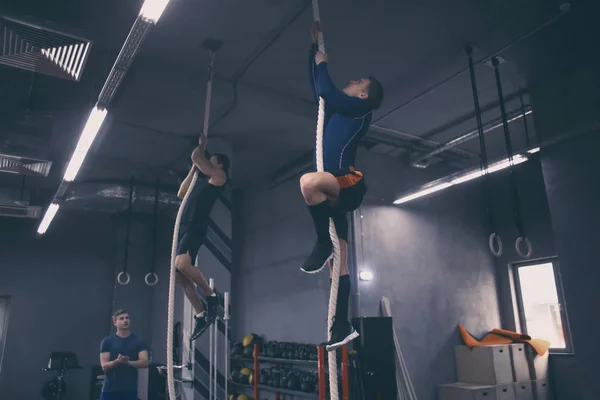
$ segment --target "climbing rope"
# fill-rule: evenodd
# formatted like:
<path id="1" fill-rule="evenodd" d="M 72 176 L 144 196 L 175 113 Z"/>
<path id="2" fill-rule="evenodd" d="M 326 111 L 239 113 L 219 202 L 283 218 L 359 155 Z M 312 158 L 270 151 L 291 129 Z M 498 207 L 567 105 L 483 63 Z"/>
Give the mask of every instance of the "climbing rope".
<path id="1" fill-rule="evenodd" d="M 167 353 L 167 370 L 169 399 L 175 400 L 176 396 L 173 372 L 173 333 L 174 311 L 175 284 L 176 274 L 176 261 L 178 243 L 179 231 L 182 214 L 189 197 L 197 182 L 199 173 L 195 170 L 192 180 L 186 193 L 180 205 L 175 222 L 172 245 L 171 258 L 171 265 L 169 289 L 168 302 Z M 208 76 L 204 115 L 203 135 L 208 135 L 210 107 L 212 92 L 212 85 L 214 66 L 214 60 L 215 52 L 211 50 L 209 53 L 209 59 Z"/>
<path id="2" fill-rule="evenodd" d="M 499 58 L 493 57 L 491 61 L 494 69 L 503 125 L 504 137 L 507 151 L 507 155 L 510 164 L 509 177 L 509 185 L 511 198 L 513 217 L 519 236 L 515 242 L 515 250 L 521 257 L 526 258 L 530 257 L 532 253 L 532 246 L 530 241 L 527 237 L 525 231 L 520 206 L 520 199 L 517 187 L 514 173 L 513 152 L 508 124 L 502 87 L 499 69 Z M 520 249 L 523 242 L 526 246 L 526 251 L 524 252 Z M 526 119 L 523 123 L 527 124 Z"/>
<path id="3" fill-rule="evenodd" d="M 331 278 L 331 284 L 328 311 L 328 340 L 331 340 L 331 330 L 336 309 L 339 282 L 340 268 L 340 246 L 334 223 L 332 217 L 329 220 L 329 230 L 330 236 L 333 246 L 333 270 Z M 324 172 L 323 161 L 323 151 L 322 147 L 325 113 L 325 100 L 319 96 L 319 106 L 317 120 L 316 145 L 316 154 L 317 172 Z M 333 400 L 339 400 L 336 352 L 331 350 L 328 354 L 330 397 Z M 315 22 L 320 22 L 320 15 L 319 11 L 318 0 L 312 0 L 313 16 Z M 325 48 L 323 36 L 321 31 L 318 32 L 318 50 L 325 54 Z"/>

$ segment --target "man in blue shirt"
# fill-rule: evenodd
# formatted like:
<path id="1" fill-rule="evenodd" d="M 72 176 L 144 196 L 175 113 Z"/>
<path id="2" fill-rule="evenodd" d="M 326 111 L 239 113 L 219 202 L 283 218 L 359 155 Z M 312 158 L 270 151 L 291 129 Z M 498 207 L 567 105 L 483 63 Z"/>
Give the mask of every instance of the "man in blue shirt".
<path id="1" fill-rule="evenodd" d="M 101 396 L 101 400 L 137 400 L 138 374 L 137 368 L 148 368 L 148 349 L 138 336 L 130 332 L 130 319 L 127 311 L 123 309 L 116 311 L 113 315 L 113 323 L 116 328 L 116 334 L 107 337 L 103 339 L 100 347 L 100 359 L 102 368 L 105 373 L 105 377 Z"/>
<path id="2" fill-rule="evenodd" d="M 323 158 L 324 172 L 311 172 L 302 176 L 300 180 L 301 190 L 313 220 L 317 236 L 317 240 L 311 253 L 300 269 L 307 273 L 316 273 L 321 271 L 332 257 L 332 245 L 329 233 L 329 217 L 333 218 L 340 243 L 341 255 L 341 263 L 337 305 L 331 340 L 327 344 L 327 350 L 331 351 L 354 339 L 358 334 L 348 321 L 348 307 L 350 291 L 350 280 L 346 258 L 348 234 L 348 225 L 346 214 L 357 209 L 362 202 L 367 189 L 363 173 L 355 169 L 355 161 L 359 143 L 368 131 L 371 123 L 373 110 L 379 108 L 383 99 L 383 86 L 372 76 L 351 81 L 341 90 L 337 89 L 330 78 L 327 66 L 328 59 L 325 54 L 317 50 L 317 38 L 320 31 L 319 22 L 313 25 L 313 43 L 311 47 L 309 63 L 309 76 L 316 103 L 321 96 L 325 101 L 325 116 L 323 138 Z"/>

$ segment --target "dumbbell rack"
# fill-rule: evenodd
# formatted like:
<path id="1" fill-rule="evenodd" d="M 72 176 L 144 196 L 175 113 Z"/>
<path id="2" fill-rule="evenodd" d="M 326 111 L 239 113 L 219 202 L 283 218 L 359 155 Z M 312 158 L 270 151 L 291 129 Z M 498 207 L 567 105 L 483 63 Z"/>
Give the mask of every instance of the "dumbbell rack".
<path id="1" fill-rule="evenodd" d="M 326 356 L 326 351 L 324 346 L 317 346 L 317 352 L 318 358 L 316 363 L 318 367 L 318 389 L 317 394 L 284 389 L 266 386 L 260 384 L 260 365 L 261 361 L 277 363 L 291 363 L 300 362 L 300 360 L 281 359 L 264 357 L 260 357 L 260 345 L 255 343 L 253 351 L 253 363 L 254 373 L 251 385 L 236 384 L 240 386 L 253 389 L 254 400 L 260 400 L 260 393 L 261 389 L 271 391 L 275 393 L 275 399 L 279 400 L 281 394 L 297 395 L 322 400 L 327 400 L 327 386 L 328 384 L 326 376 L 327 367 Z M 349 354 L 347 346 L 341 346 L 342 357 L 341 366 L 341 373 L 342 377 L 341 384 L 341 400 L 349 400 Z M 311 364 L 315 361 L 302 361 L 302 363 Z"/>

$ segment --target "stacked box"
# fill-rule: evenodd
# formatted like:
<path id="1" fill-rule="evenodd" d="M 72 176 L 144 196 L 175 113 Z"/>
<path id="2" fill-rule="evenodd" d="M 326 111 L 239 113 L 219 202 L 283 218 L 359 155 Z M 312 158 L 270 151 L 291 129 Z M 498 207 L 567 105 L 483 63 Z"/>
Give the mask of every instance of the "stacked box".
<path id="1" fill-rule="evenodd" d="M 452 384 L 442 385 L 438 386 L 438 399 L 441 400 L 515 400 L 514 388 L 512 384 L 498 385 L 493 386 L 485 385 L 480 385 L 464 383 L 454 383 Z"/>
<path id="2" fill-rule="evenodd" d="M 508 345 L 495 345 L 470 348 L 467 346 L 461 345 L 455 347 L 455 358 L 458 383 L 438 386 L 438 400 L 516 400 L 511 361 L 510 349 Z"/>

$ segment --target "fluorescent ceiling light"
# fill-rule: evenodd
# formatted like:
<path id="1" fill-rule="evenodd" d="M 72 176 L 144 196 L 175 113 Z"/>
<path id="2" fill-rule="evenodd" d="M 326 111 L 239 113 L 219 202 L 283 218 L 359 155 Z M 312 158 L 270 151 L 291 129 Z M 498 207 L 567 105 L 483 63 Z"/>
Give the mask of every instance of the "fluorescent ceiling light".
<path id="1" fill-rule="evenodd" d="M 493 173 L 499 171 L 508 167 L 511 165 L 517 165 L 528 160 L 528 158 L 524 156 L 520 155 L 515 155 L 511 164 L 510 159 L 505 159 L 498 162 L 494 163 L 485 170 L 479 170 L 468 172 L 464 174 L 460 174 L 457 178 L 452 179 L 451 182 L 456 185 L 466 182 L 484 175 Z"/>
<path id="2" fill-rule="evenodd" d="M 451 182 L 447 182 L 443 183 L 440 183 L 419 191 L 415 193 L 405 196 L 395 201 L 394 200 L 394 204 L 401 204 L 415 199 L 447 188 L 454 184 Z"/>
<path id="3" fill-rule="evenodd" d="M 540 151 L 540 147 L 536 147 L 534 148 L 533 148 L 527 151 L 528 154 L 534 154 Z"/>
<path id="4" fill-rule="evenodd" d="M 139 15 L 146 19 L 156 23 L 159 19 L 166 7 L 170 0 L 145 0 Z"/>
<path id="5" fill-rule="evenodd" d="M 41 235 L 45 233 L 56 214 L 59 208 L 59 205 L 55 203 L 51 203 L 46 212 L 37 230 L 37 233 Z"/>
<path id="6" fill-rule="evenodd" d="M 432 183 L 428 184 L 422 189 L 410 194 L 395 200 L 393 204 L 401 204 L 447 188 L 456 185 L 464 183 L 480 177 L 484 175 L 493 173 L 504 169 L 513 165 L 521 164 L 529 159 L 525 154 L 517 154 L 513 156 L 512 161 L 507 158 L 494 163 L 488 166 L 488 168 L 484 170 L 483 169 L 471 170 L 446 177 Z M 531 154 L 536 149 L 530 149 L 527 153 Z"/>
<path id="7" fill-rule="evenodd" d="M 70 161 L 67 168 L 63 179 L 68 182 L 73 181 L 77 175 L 80 168 L 94 139 L 99 131 L 107 114 L 107 110 L 96 107 L 92 109 L 87 122 L 81 134 L 79 141 Z"/>

